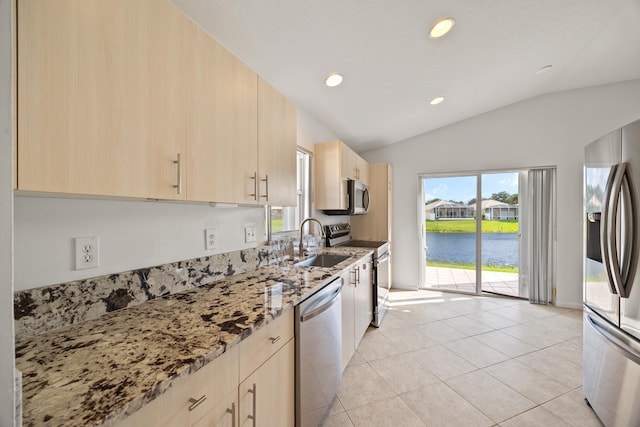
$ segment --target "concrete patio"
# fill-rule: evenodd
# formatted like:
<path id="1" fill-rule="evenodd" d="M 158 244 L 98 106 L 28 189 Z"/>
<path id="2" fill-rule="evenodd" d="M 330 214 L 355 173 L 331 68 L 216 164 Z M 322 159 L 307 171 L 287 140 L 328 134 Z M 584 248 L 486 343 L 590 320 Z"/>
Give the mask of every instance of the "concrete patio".
<path id="1" fill-rule="evenodd" d="M 460 269 L 426 266 L 426 283 L 428 288 L 440 290 L 448 290 L 475 293 L 476 287 L 476 270 Z M 483 271 L 482 276 L 482 291 L 490 292 L 504 295 L 518 297 L 518 273 L 510 273 L 487 271 Z"/>

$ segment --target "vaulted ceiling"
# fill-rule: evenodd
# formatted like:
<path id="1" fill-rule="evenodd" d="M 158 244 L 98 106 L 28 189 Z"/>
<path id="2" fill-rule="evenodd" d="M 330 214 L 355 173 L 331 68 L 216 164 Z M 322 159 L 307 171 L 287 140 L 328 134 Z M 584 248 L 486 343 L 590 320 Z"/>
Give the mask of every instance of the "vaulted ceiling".
<path id="1" fill-rule="evenodd" d="M 542 94 L 640 78 L 640 0 L 252 0 L 171 0 L 224 46 L 291 99 L 300 108 L 331 130 L 355 150 L 361 152 L 398 141 L 513 103 Z M 439 39 L 431 39 L 427 33 L 434 22 L 443 17 L 453 17 L 456 24 L 450 33 Z M 344 82 L 339 87 L 329 88 L 324 85 L 325 76 L 333 72 L 344 74 Z M 441 104 L 433 106 L 429 102 L 438 95 L 445 98 Z M 541 73 L 535 73 L 547 64 L 553 68 Z"/>

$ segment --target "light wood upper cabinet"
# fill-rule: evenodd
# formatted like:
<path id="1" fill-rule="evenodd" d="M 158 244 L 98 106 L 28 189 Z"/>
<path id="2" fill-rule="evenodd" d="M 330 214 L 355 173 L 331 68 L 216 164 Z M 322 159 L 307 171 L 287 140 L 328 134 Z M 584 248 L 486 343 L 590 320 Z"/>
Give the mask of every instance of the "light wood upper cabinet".
<path id="1" fill-rule="evenodd" d="M 393 169 L 389 164 L 385 163 L 369 164 L 370 176 L 370 182 L 369 186 L 370 196 L 370 208 L 368 214 L 355 216 L 351 217 L 350 222 L 352 230 L 352 234 L 355 239 L 367 240 L 388 241 L 392 241 L 393 203 Z"/>
<path id="2" fill-rule="evenodd" d="M 187 129 L 188 159 L 187 166 L 188 200 L 238 203 L 257 203 L 256 184 L 258 165 L 258 107 L 257 103 L 258 85 L 257 75 L 196 25 L 192 24 L 189 33 L 187 51 Z"/>
<path id="3" fill-rule="evenodd" d="M 185 155 L 184 72 L 185 59 L 184 32 L 190 22 L 166 1 L 92 0 L 18 0 L 18 30 L 18 190 L 97 195 L 173 199 L 185 198 L 173 187 L 184 180 L 185 165 L 175 163 L 179 154 Z"/>
<path id="4" fill-rule="evenodd" d="M 279 206 L 293 206 L 297 205 L 296 182 L 296 139 L 297 135 L 296 120 L 296 108 L 290 101 L 260 77 L 258 83 L 258 169 L 260 177 L 260 192 L 261 203 Z"/>
<path id="5" fill-rule="evenodd" d="M 340 210 L 348 208 L 347 189 L 347 180 L 351 179 L 358 180 L 368 185 L 369 181 L 369 164 L 341 141 L 331 141 L 314 145 L 314 155 L 315 209 L 322 210 Z"/>

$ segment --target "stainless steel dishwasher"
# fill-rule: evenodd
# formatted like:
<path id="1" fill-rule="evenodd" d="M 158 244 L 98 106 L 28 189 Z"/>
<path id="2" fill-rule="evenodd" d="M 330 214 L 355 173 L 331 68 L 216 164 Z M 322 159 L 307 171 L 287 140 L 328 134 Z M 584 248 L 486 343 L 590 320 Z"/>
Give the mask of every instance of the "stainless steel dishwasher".
<path id="1" fill-rule="evenodd" d="M 296 365 L 296 427 L 317 427 L 324 418 L 341 382 L 342 366 L 342 304 L 341 291 L 343 283 L 342 278 L 338 278 L 330 283 L 295 307 Z"/>

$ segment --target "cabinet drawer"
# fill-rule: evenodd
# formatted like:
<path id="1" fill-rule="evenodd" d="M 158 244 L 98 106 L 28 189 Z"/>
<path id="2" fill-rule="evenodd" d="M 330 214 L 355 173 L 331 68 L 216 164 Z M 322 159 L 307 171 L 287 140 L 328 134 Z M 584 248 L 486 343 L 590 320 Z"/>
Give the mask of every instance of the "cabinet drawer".
<path id="1" fill-rule="evenodd" d="M 196 372 L 178 380 L 163 394 L 118 424 L 117 427 L 159 427 L 180 427 L 193 425 L 197 421 L 203 418 L 206 414 L 226 401 L 229 394 L 237 391 L 238 377 L 238 347 L 232 347 L 225 353 Z M 190 399 L 203 400 L 200 404 L 194 405 Z"/>
<path id="2" fill-rule="evenodd" d="M 289 310 L 260 329 L 254 332 L 252 336 L 244 340 L 238 345 L 239 355 L 239 378 L 242 382 L 263 363 L 292 338 L 294 334 L 293 314 L 293 310 Z"/>

